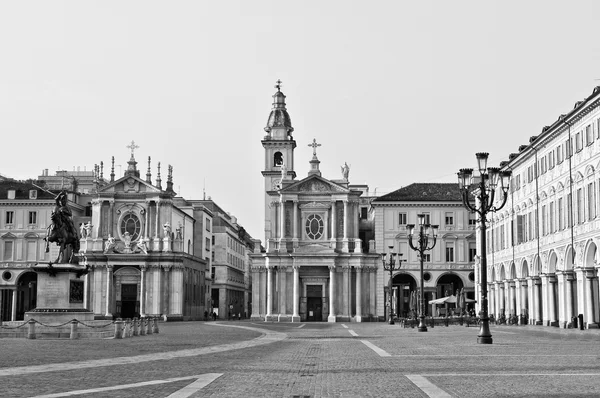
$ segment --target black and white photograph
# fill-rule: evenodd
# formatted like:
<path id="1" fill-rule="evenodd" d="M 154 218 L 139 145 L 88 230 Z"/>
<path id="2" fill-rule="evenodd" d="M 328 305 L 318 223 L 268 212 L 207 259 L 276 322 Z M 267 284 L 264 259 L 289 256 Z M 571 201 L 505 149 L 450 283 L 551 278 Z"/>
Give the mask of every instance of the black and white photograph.
<path id="1" fill-rule="evenodd" d="M 372 1 L 178 0 L 5 0 L 0 7 L 0 397 L 271 397 L 294 398 L 343 397 L 600 397 L 600 83 L 600 2 L 591 0 L 376 0 Z"/>

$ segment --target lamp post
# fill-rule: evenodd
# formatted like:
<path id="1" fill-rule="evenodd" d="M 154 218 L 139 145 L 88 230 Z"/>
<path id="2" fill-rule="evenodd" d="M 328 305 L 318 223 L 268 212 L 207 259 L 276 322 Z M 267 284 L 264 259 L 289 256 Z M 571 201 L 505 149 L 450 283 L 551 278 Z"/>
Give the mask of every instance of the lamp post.
<path id="1" fill-rule="evenodd" d="M 382 253 L 382 258 L 383 266 L 384 270 L 389 271 L 390 275 L 388 287 L 389 319 L 389 324 L 392 325 L 394 324 L 393 316 L 392 295 L 392 286 L 393 272 L 399 270 L 402 262 L 407 261 L 401 259 L 402 253 L 393 253 L 393 246 L 389 246 L 389 258 L 386 264 L 386 253 Z M 396 261 L 396 256 L 399 258 Z"/>
<path id="2" fill-rule="evenodd" d="M 407 224 L 408 237 L 409 245 L 411 249 L 418 252 L 420 261 L 420 292 L 419 321 L 418 332 L 426 332 L 427 328 L 425 322 L 424 282 L 424 264 L 424 252 L 431 250 L 435 247 L 438 229 L 438 225 L 431 225 L 425 222 L 425 214 L 417 214 L 419 227 L 416 245 L 413 242 L 413 237 L 415 226 L 414 224 Z"/>
<path id="3" fill-rule="evenodd" d="M 476 153 L 480 177 L 478 182 L 473 180 L 473 169 L 467 168 L 460 169 L 458 173 L 459 186 L 461 193 L 463 204 L 467 209 L 478 214 L 480 223 L 480 252 L 481 256 L 480 273 L 481 307 L 481 324 L 477 342 L 480 344 L 492 344 L 493 341 L 489 327 L 488 308 L 487 266 L 486 243 L 486 230 L 487 214 L 490 212 L 495 212 L 503 208 L 507 201 L 511 171 L 501 171 L 496 167 L 487 167 L 487 163 L 488 153 Z M 495 206 L 495 197 L 499 182 L 503 197 L 499 206 Z M 476 203 L 474 207 L 469 200 L 471 195 L 476 196 Z"/>

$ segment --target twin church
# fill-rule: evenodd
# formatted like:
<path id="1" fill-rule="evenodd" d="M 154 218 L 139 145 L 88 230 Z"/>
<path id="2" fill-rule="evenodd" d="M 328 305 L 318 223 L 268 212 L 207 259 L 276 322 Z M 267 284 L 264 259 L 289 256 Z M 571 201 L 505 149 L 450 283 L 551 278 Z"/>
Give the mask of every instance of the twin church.
<path id="1" fill-rule="evenodd" d="M 251 254 L 252 290 L 252 318 L 270 321 L 330 321 L 366 321 L 376 316 L 376 272 L 382 256 L 367 247 L 369 240 L 373 239 L 373 227 L 366 219 L 368 186 L 349 184 L 349 167 L 343 165 L 341 179 L 328 180 L 320 172 L 317 150 L 320 145 L 314 139 L 310 145 L 313 149 L 306 178 L 298 178 L 294 152 L 296 147 L 291 120 L 286 108 L 285 97 L 278 82 L 272 108 L 262 141 L 265 154 L 264 179 L 265 252 Z"/>

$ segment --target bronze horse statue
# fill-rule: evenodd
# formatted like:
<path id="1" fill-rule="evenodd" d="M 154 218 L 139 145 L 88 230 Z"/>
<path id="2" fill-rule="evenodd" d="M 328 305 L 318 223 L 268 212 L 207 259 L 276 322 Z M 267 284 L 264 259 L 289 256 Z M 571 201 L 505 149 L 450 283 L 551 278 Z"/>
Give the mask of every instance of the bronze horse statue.
<path id="1" fill-rule="evenodd" d="M 60 246 L 59 254 L 55 261 L 56 264 L 61 260 L 65 262 L 64 258 L 66 246 L 69 244 L 72 250 L 67 263 L 71 263 L 75 253 L 79 252 L 80 246 L 80 240 L 72 220 L 72 214 L 67 205 L 67 198 L 65 192 L 61 192 L 56 199 L 56 206 L 51 215 L 52 224 L 48 227 L 45 239 L 46 243 L 46 252 L 49 252 L 49 243 L 54 242 Z"/>

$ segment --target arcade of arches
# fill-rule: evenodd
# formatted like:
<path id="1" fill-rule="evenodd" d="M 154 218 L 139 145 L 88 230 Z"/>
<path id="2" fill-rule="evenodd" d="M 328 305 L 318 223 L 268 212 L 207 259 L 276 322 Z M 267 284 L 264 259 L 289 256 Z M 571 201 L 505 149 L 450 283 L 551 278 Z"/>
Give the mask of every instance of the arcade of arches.
<path id="1" fill-rule="evenodd" d="M 489 314 L 517 315 L 521 323 L 526 322 L 534 325 L 557 326 L 566 328 L 575 326 L 574 322 L 576 317 L 581 314 L 586 328 L 598 328 L 600 300 L 599 302 L 598 270 L 596 263 L 597 245 L 590 241 L 581 252 L 580 258 L 570 246 L 562 253 L 554 250 L 531 257 L 530 261 L 526 258 L 519 261 L 494 266 L 489 269 Z M 574 266 L 577 262 L 582 266 Z M 558 261 L 561 256 L 563 261 Z"/>
<path id="2" fill-rule="evenodd" d="M 457 274 L 449 272 L 445 272 L 438 276 L 435 281 L 430 272 L 425 272 L 424 276 L 425 288 L 424 295 L 426 316 L 450 314 L 455 308 L 455 304 L 437 306 L 433 304 L 429 306 L 429 301 L 435 299 L 457 294 L 461 289 L 465 289 L 466 297 L 474 299 L 474 290 L 472 284 L 466 284 L 461 276 Z M 418 279 L 420 279 L 420 275 L 414 275 L 408 272 L 401 271 L 394 275 L 392 281 L 392 305 L 394 314 L 398 317 L 409 317 L 418 315 L 420 295 Z M 416 296 L 416 300 L 412 303 L 413 307 L 411 307 L 411 296 L 414 292 Z M 385 287 L 386 295 L 385 299 L 387 304 L 389 299 L 388 292 L 388 288 Z M 386 311 L 386 320 L 388 315 Z"/>

